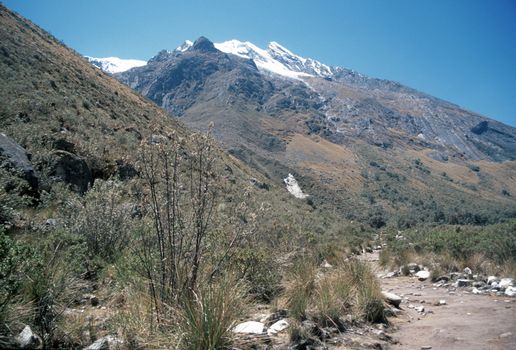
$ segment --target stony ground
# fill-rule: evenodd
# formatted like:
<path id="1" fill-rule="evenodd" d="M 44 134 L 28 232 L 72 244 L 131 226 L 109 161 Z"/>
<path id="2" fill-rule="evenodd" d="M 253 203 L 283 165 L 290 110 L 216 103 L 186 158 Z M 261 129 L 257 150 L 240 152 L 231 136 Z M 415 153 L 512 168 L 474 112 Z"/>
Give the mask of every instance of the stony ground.
<path id="1" fill-rule="evenodd" d="M 438 287 L 427 281 L 421 283 L 416 277 L 396 277 L 392 278 L 381 278 L 383 290 L 391 292 L 403 297 L 401 305 L 402 312 L 397 317 L 391 318 L 392 326 L 388 333 L 397 341 L 388 348 L 397 350 L 414 349 L 516 349 L 516 298 L 486 295 L 474 295 L 462 287 L 452 291 L 448 288 Z M 366 259 L 377 269 L 377 253 L 367 254 Z M 435 306 L 442 300 L 446 301 L 445 305 Z"/>

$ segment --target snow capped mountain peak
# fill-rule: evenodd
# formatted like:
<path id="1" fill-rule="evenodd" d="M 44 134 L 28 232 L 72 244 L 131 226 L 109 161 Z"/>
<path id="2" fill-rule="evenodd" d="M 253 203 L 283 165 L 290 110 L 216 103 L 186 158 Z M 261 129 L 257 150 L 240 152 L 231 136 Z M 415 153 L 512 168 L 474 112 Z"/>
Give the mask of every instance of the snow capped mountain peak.
<path id="1" fill-rule="evenodd" d="M 328 77 L 333 74 L 333 69 L 330 67 L 310 58 L 304 58 L 293 53 L 285 47 L 274 41 L 270 42 L 266 50 L 260 48 L 252 43 L 247 41 L 243 42 L 238 40 L 231 40 L 214 44 L 217 49 L 223 52 L 236 55 L 243 58 L 252 59 L 260 70 L 270 72 L 282 76 L 295 79 L 311 76 Z"/>
<path id="2" fill-rule="evenodd" d="M 270 54 L 276 57 L 283 57 L 287 58 L 287 57 L 291 59 L 300 61 L 304 63 L 306 59 L 294 54 L 289 50 L 278 43 L 274 41 L 273 41 L 268 44 L 267 50 Z"/>
<path id="3" fill-rule="evenodd" d="M 185 40 L 184 43 L 176 48 L 175 51 L 184 52 L 186 51 L 193 46 L 193 42 L 189 40 Z"/>
<path id="4" fill-rule="evenodd" d="M 299 70 L 298 71 L 292 70 L 276 59 L 274 57 L 269 50 L 263 50 L 252 43 L 247 41 L 245 43 L 238 40 L 229 40 L 229 41 L 214 44 L 217 49 L 223 52 L 236 55 L 243 58 L 252 59 L 260 70 L 271 72 L 278 75 L 284 76 L 289 78 L 298 79 L 304 76 L 309 76 L 309 74 Z"/>
<path id="5" fill-rule="evenodd" d="M 136 67 L 140 67 L 146 65 L 147 63 L 146 61 L 133 59 L 123 59 L 116 57 L 94 58 L 96 57 L 85 56 L 89 62 L 106 72 L 112 74 L 126 71 L 132 68 Z"/>

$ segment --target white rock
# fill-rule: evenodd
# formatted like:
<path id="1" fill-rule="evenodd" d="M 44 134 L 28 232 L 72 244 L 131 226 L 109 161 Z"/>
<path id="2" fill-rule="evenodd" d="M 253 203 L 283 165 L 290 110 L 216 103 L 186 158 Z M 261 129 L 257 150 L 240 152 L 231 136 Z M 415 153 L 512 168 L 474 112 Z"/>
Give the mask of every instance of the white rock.
<path id="1" fill-rule="evenodd" d="M 324 268 L 331 268 L 334 267 L 330 264 L 328 262 L 325 258 L 321 264 L 321 267 Z"/>
<path id="2" fill-rule="evenodd" d="M 270 335 L 274 335 L 288 328 L 289 324 L 287 320 L 286 319 L 282 319 L 271 325 L 267 331 L 267 334 Z"/>
<path id="3" fill-rule="evenodd" d="M 297 181 L 292 174 L 289 173 L 287 177 L 283 180 L 286 185 L 287 190 L 291 193 L 294 197 L 303 199 L 309 196 L 308 194 L 303 193 Z"/>
<path id="4" fill-rule="evenodd" d="M 417 278 L 421 281 L 424 281 L 430 277 L 430 272 L 425 270 L 420 270 L 422 271 L 419 271 L 415 274 Z"/>
<path id="5" fill-rule="evenodd" d="M 499 279 L 495 276 L 489 276 L 487 279 L 487 284 L 491 285 L 493 282 L 497 282 L 498 280 Z"/>
<path id="6" fill-rule="evenodd" d="M 478 295 L 476 294 L 481 294 L 481 291 L 476 288 L 473 288 L 472 291 L 473 294 Z"/>
<path id="7" fill-rule="evenodd" d="M 31 330 L 30 326 L 26 325 L 22 331 L 17 337 L 16 339 L 18 343 L 22 349 L 41 349 L 43 344 L 43 343 L 40 337 Z"/>
<path id="8" fill-rule="evenodd" d="M 472 270 L 468 267 L 467 266 L 464 270 L 464 274 L 468 275 L 472 275 Z"/>
<path id="9" fill-rule="evenodd" d="M 99 339 L 84 349 L 85 350 L 98 350 L 117 349 L 122 347 L 123 341 L 118 338 L 115 336 L 109 335 Z"/>
<path id="10" fill-rule="evenodd" d="M 382 294 L 388 303 L 396 307 L 399 307 L 400 303 L 401 305 L 402 298 L 399 296 L 390 292 L 382 291 Z"/>
<path id="11" fill-rule="evenodd" d="M 511 297 L 512 297 L 516 296 L 516 288 L 511 286 L 510 286 L 505 289 L 505 295 Z"/>
<path id="12" fill-rule="evenodd" d="M 415 308 L 416 311 L 422 313 L 426 310 L 425 309 L 423 306 L 419 306 Z"/>
<path id="13" fill-rule="evenodd" d="M 503 289 L 504 289 L 510 286 L 512 287 L 513 285 L 513 279 L 511 278 L 502 278 L 499 283 L 499 287 Z"/>
<path id="14" fill-rule="evenodd" d="M 255 321 L 248 321 L 238 324 L 235 328 L 234 326 L 233 332 L 237 333 L 256 334 L 263 334 L 265 329 L 265 325 L 263 323 Z"/>
<path id="15" fill-rule="evenodd" d="M 446 300 L 442 299 L 440 300 L 439 301 L 439 305 L 446 305 L 447 304 Z"/>

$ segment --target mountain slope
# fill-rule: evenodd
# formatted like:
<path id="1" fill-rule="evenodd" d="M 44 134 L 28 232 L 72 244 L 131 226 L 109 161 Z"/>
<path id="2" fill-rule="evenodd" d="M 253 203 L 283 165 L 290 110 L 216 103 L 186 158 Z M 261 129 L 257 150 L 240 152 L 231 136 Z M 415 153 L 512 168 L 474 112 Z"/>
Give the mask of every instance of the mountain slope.
<path id="1" fill-rule="evenodd" d="M 291 172 L 305 191 L 320 205 L 335 206 L 351 217 L 369 218 L 376 211 L 394 216 L 417 216 L 416 220 L 456 222 L 454 213 L 462 211 L 466 218 L 477 212 L 504 210 L 514 205 L 514 198 L 508 195 L 515 186 L 516 129 L 393 82 L 370 78 L 344 68 L 326 66 L 316 61 L 299 57 L 274 42 L 264 51 L 251 44 L 234 41 L 215 45 L 205 38 L 200 38 L 193 44 L 171 52 L 163 51 L 149 61 L 148 65 L 115 75 L 121 81 L 148 97 L 195 129 L 202 130 L 213 121 L 215 136 L 228 150 L 278 183 Z M 420 214 L 441 210 L 446 213 L 444 220 L 441 214 Z"/>
<path id="2" fill-rule="evenodd" d="M 130 179 L 135 178 L 141 144 L 170 135 L 175 135 L 188 140 L 192 132 L 162 109 L 94 66 L 29 21 L 0 6 L 0 79 L 0 131 L 27 152 L 30 162 L 38 173 L 41 186 L 38 194 L 51 193 L 63 183 L 78 192 L 84 192 L 98 179 L 106 180 L 112 178 L 123 179 L 128 191 L 132 187 Z M 226 191 L 225 196 L 238 199 L 246 190 L 251 197 L 248 204 L 252 207 L 260 205 L 266 199 L 274 209 L 271 213 L 278 217 L 287 212 L 294 221 L 309 215 L 325 216 L 327 214 L 316 213 L 312 207 L 291 197 L 282 184 L 278 186 L 216 147 L 216 155 Z M 0 170 L 5 166 L 2 159 Z M 318 225 L 318 220 L 313 220 L 314 225 Z M 37 209 L 30 214 L 37 215 Z"/>

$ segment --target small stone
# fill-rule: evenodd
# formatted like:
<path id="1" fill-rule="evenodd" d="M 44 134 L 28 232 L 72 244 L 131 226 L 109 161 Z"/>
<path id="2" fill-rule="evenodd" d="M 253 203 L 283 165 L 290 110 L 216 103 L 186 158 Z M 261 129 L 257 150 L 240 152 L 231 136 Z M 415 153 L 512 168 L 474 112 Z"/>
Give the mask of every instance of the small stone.
<path id="1" fill-rule="evenodd" d="M 491 285 L 493 282 L 497 282 L 498 280 L 499 279 L 495 276 L 489 276 L 487 279 L 487 284 Z"/>
<path id="2" fill-rule="evenodd" d="M 510 332 L 506 332 L 506 333 L 501 334 L 500 333 L 499 338 L 506 338 L 512 336 L 512 333 Z"/>
<path id="3" fill-rule="evenodd" d="M 432 346 L 427 346 L 429 345 L 425 346 L 421 346 L 421 350 L 428 350 L 432 349 Z"/>
<path id="4" fill-rule="evenodd" d="M 510 286 L 506 288 L 504 293 L 505 293 L 506 296 L 512 297 L 516 296 L 516 288 L 511 286 Z"/>
<path id="5" fill-rule="evenodd" d="M 477 294 L 481 294 L 481 291 L 476 288 L 473 288 L 472 290 L 472 294 L 479 295 Z"/>
<path id="6" fill-rule="evenodd" d="M 512 287 L 513 285 L 513 279 L 511 278 L 502 278 L 499 283 L 499 287 L 502 289 L 504 289 L 510 286 Z"/>
<path id="7" fill-rule="evenodd" d="M 467 287 L 471 286 L 472 282 L 471 280 L 467 279 L 458 279 L 456 282 L 456 287 Z"/>
<path id="8" fill-rule="evenodd" d="M 118 338 L 115 336 L 109 335 L 99 339 L 83 350 L 104 350 L 115 349 L 120 348 L 123 342 Z"/>
<path id="9" fill-rule="evenodd" d="M 415 308 L 416 311 L 422 313 L 426 310 L 425 309 L 423 306 L 419 306 Z"/>
<path id="10" fill-rule="evenodd" d="M 55 219 L 50 218 L 46 220 L 45 224 L 48 226 L 56 226 L 57 222 L 57 220 Z"/>
<path id="11" fill-rule="evenodd" d="M 468 267 L 467 266 L 464 270 L 464 274 L 465 274 L 469 276 L 473 275 L 472 274 L 472 270 Z"/>
<path id="12" fill-rule="evenodd" d="M 255 321 L 248 321 L 239 324 L 235 327 L 233 328 L 233 332 L 237 333 L 254 334 L 263 334 L 264 332 L 265 326 L 263 323 Z"/>
<path id="13" fill-rule="evenodd" d="M 329 264 L 327 260 L 325 258 L 321 264 L 321 267 L 324 268 L 328 269 L 334 267 L 330 264 Z"/>
<path id="14" fill-rule="evenodd" d="M 399 307 L 400 303 L 401 305 L 402 298 L 399 296 L 390 292 L 382 291 L 382 294 L 388 303 L 396 307 Z"/>
<path id="15" fill-rule="evenodd" d="M 283 319 L 282 319 L 271 325 L 267 331 L 267 334 L 270 335 L 274 335 L 288 328 L 289 324 L 287 320 Z"/>
<path id="16" fill-rule="evenodd" d="M 430 272 L 429 271 L 421 270 L 423 271 L 419 271 L 415 274 L 419 281 L 423 281 L 427 280 L 430 276 Z"/>
<path id="17" fill-rule="evenodd" d="M 445 305 L 447 304 L 446 300 L 442 299 L 440 301 L 439 299 L 439 304 L 440 306 Z"/>
<path id="18" fill-rule="evenodd" d="M 40 349 L 43 347 L 43 343 L 40 337 L 31 330 L 30 326 L 26 325 L 22 331 L 16 338 L 17 341 L 20 346 L 21 349 Z"/>

